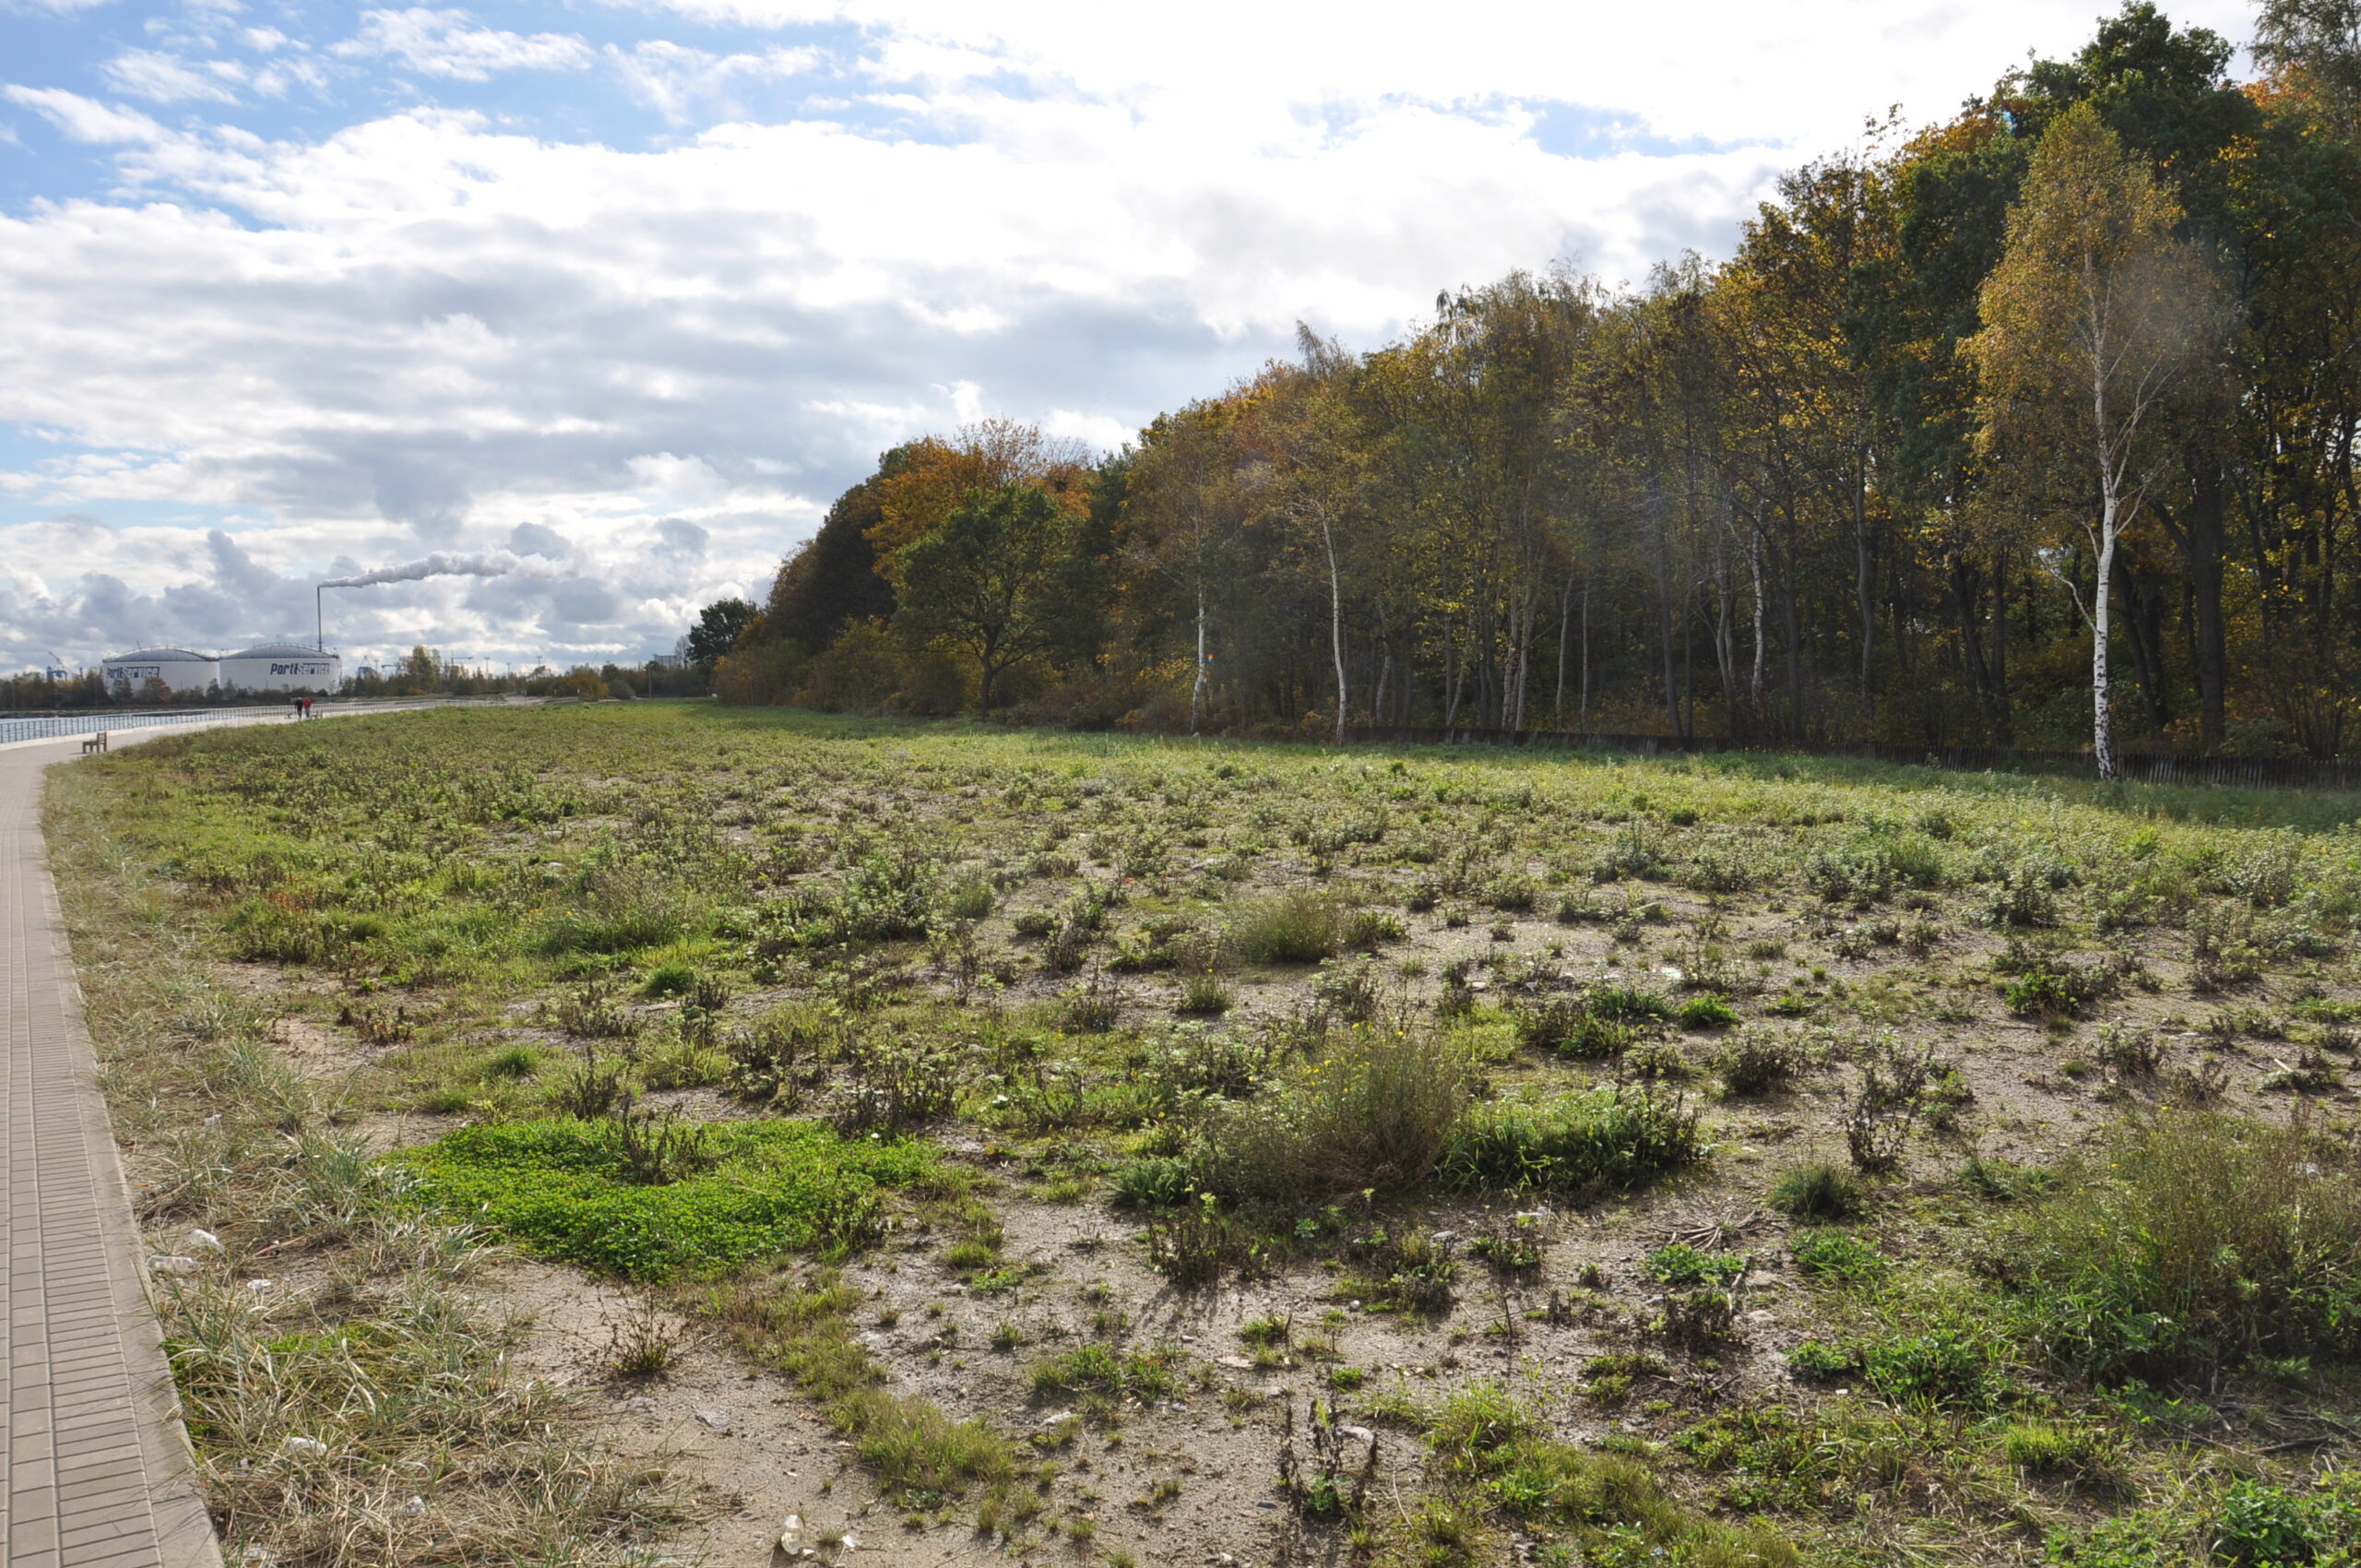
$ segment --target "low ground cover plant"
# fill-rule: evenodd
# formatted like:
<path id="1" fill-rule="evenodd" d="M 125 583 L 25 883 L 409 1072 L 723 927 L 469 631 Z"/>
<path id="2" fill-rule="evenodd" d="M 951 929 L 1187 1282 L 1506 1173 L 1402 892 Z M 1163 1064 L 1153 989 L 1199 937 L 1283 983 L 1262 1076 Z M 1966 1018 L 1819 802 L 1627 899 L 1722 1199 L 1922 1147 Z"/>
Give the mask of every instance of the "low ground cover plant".
<path id="1" fill-rule="evenodd" d="M 880 1191 L 941 1182 L 944 1173 L 931 1148 L 919 1142 L 846 1140 L 825 1124 L 803 1120 L 717 1123 L 701 1130 L 710 1148 L 699 1168 L 657 1182 L 639 1179 L 606 1123 L 555 1119 L 465 1127 L 403 1158 L 423 1200 L 549 1255 L 622 1277 L 658 1282 L 806 1251 L 840 1253 L 874 1240 L 883 1223 Z"/>

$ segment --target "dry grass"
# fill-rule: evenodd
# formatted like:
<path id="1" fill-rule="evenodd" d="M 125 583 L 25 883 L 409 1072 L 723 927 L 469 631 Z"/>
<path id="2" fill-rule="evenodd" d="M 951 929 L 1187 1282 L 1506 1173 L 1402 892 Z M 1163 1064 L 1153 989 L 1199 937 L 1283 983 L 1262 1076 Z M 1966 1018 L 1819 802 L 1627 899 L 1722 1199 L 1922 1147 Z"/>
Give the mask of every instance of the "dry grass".
<path id="1" fill-rule="evenodd" d="M 511 1369 L 506 1357 L 519 1326 L 462 1287 L 485 1252 L 473 1231 L 421 1218 L 398 1178 L 336 1124 L 341 1108 L 273 1054 L 255 1008 L 190 956 L 163 889 L 112 836 L 83 774 L 61 769 L 51 798 L 51 845 L 102 1075 L 147 1224 L 169 1239 L 197 1226 L 219 1238 L 222 1250 L 197 1249 L 200 1271 L 162 1289 L 158 1303 L 207 1502 L 230 1557 L 314 1568 L 526 1562 L 565 1568 L 617 1564 L 679 1516 L 655 1472 L 616 1463 L 576 1424 L 564 1395 Z"/>

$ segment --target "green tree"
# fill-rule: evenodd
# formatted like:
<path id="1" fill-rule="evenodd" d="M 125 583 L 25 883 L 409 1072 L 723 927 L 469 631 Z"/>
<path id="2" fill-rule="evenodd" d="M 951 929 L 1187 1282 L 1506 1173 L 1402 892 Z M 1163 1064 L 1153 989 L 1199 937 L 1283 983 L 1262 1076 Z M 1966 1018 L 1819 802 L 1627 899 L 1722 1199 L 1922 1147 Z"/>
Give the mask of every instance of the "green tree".
<path id="1" fill-rule="evenodd" d="M 2194 254 L 2171 237 L 2181 211 L 2145 163 L 2129 157 L 2094 107 L 2085 101 L 2070 108 L 2046 130 L 2010 215 L 2005 254 L 1980 291 L 1985 328 L 1966 344 L 1983 375 L 1986 440 L 2076 461 L 2096 493 L 2095 516 L 2083 520 L 2095 567 L 2084 612 L 2093 630 L 2094 752 L 2102 778 L 2118 777 L 2108 704 L 2112 583 L 2118 543 L 2171 455 L 2158 431 L 2174 378 L 2214 329 L 2210 285 Z"/>
<path id="2" fill-rule="evenodd" d="M 730 652 L 759 612 L 753 601 L 731 596 L 706 605 L 686 636 L 688 660 L 708 681 L 718 660 Z"/>
<path id="3" fill-rule="evenodd" d="M 989 713 L 1003 675 L 1051 650 L 1063 624 L 1059 586 L 1074 540 L 1075 519 L 1056 499 L 1036 485 L 1013 484 L 972 491 L 943 522 L 901 547 L 897 559 L 902 590 L 896 629 L 924 646 L 954 651 L 973 660 L 979 675 L 979 712 Z"/>

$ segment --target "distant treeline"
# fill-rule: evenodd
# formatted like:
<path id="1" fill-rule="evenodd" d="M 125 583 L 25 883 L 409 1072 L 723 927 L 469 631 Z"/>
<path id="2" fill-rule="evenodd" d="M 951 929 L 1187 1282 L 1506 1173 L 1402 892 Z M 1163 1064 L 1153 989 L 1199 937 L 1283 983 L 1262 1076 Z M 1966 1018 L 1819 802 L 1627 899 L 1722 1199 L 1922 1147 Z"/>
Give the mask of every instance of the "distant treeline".
<path id="1" fill-rule="evenodd" d="M 682 666 L 654 660 L 634 665 L 575 665 L 562 672 L 545 664 L 523 674 L 498 673 L 419 647 L 382 668 L 348 675 L 337 695 L 366 698 L 434 695 L 469 696 L 512 694 L 590 699 L 708 695 L 710 667 Z M 31 673 L 0 679 L 0 712 L 88 711 L 116 707 L 277 705 L 289 699 L 281 693 L 176 693 L 157 680 L 139 689 L 110 688 L 97 670 L 60 681 Z"/>
<path id="2" fill-rule="evenodd" d="M 703 659 L 724 700 L 926 712 L 999 708 L 1035 721 L 1320 736 L 1361 725 L 1627 731 L 1791 744 L 1842 741 L 1963 746 L 2133 748 L 2331 756 L 2352 747 L 2361 698 L 2361 513 L 2353 451 L 2361 422 L 2361 59 L 2350 5 L 2269 0 L 2257 26 L 2258 81 L 2232 81 L 2225 41 L 2131 3 L 2072 60 L 2030 63 L 1940 125 L 1873 128 L 1860 148 L 1786 174 L 1725 264 L 1681 257 L 1631 291 L 1561 271 L 1453 291 L 1407 339 L 1359 354 L 1302 331 L 1299 357 L 1158 420 L 1122 451 L 1101 458 L 1003 422 L 896 447 L 784 564 L 765 604 L 708 619 Z"/>

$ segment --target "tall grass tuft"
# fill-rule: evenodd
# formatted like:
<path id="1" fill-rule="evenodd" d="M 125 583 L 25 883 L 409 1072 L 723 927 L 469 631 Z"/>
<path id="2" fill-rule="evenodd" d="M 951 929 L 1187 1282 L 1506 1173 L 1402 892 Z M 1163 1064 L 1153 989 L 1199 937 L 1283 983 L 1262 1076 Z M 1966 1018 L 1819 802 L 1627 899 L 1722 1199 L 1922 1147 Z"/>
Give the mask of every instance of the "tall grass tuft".
<path id="1" fill-rule="evenodd" d="M 2299 1115 L 2275 1126 L 2222 1112 L 2166 1111 L 2117 1123 L 2081 1179 L 2034 1210 L 2018 1231 L 2023 1263 L 2015 1271 L 2041 1340 L 2055 1357 L 2102 1376 L 2167 1373 L 2264 1356 L 2352 1357 L 2361 1352 L 2361 1186 Z"/>
<path id="2" fill-rule="evenodd" d="M 1259 964 L 1312 964 L 1336 956 L 1343 942 L 1345 919 L 1334 898 L 1316 893 L 1297 890 L 1249 905 L 1233 922 L 1229 938 L 1234 951 L 1246 962 Z"/>
<path id="3" fill-rule="evenodd" d="M 1419 1185 L 1433 1172 L 1475 1087 L 1472 1066 L 1458 1051 L 1431 1036 L 1363 1026 L 1333 1036 L 1325 1053 L 1295 1072 L 1286 1082 L 1253 1101 L 1218 1105 L 1202 1128 L 1194 1166 L 1202 1190 L 1234 1198 L 1300 1198 L 1349 1191 L 1396 1192 Z"/>

